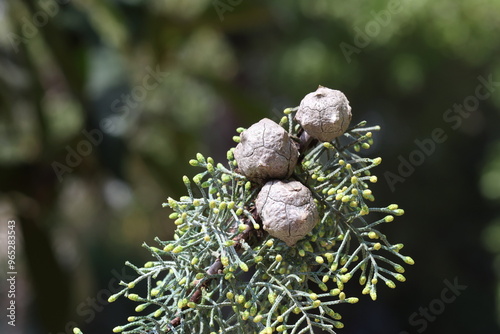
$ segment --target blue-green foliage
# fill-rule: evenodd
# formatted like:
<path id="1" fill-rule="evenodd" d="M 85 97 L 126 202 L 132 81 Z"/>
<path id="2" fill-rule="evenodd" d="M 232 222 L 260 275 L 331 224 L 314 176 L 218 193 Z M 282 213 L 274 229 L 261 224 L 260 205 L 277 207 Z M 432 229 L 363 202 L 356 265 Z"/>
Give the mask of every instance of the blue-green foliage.
<path id="1" fill-rule="evenodd" d="M 176 200 L 169 198 L 166 204 L 175 211 L 171 216 L 177 226 L 174 241 L 158 241 L 160 248 L 144 245 L 152 254 L 155 259 L 140 267 L 127 263 L 138 275 L 132 282 L 121 282 L 125 289 L 111 297 L 111 301 L 122 295 L 140 303 L 135 310 L 139 313 L 129 318 L 129 323 L 115 328 L 115 332 L 142 333 L 152 330 L 176 333 L 269 333 L 280 332 L 293 334 L 310 333 L 317 327 L 330 334 L 344 326 L 334 306 L 341 303 L 356 303 L 359 298 L 346 296 L 344 286 L 356 278 L 363 294 L 369 294 L 374 301 L 377 297 L 377 285 L 382 282 L 392 288 L 396 287 L 394 281 L 404 281 L 403 268 L 398 262 L 413 264 L 412 258 L 399 254 L 402 244 L 391 244 L 377 228 L 379 224 L 392 222 L 394 217 L 405 213 L 395 204 L 380 208 L 369 207 L 374 198 L 369 186 L 378 180 L 371 173 L 371 169 L 381 163 L 381 158 L 363 158 L 357 153 L 373 144 L 372 133 L 379 127 L 367 127 L 364 121 L 349 130 L 340 138 L 328 143 L 319 143 L 304 153 L 291 178 L 299 180 L 312 191 L 321 219 L 319 225 L 294 247 L 288 247 L 284 242 L 269 236 L 263 231 L 253 203 L 261 186 L 253 183 L 238 173 L 232 149 L 228 152 L 228 162 L 225 166 L 199 154 L 189 163 L 205 170 L 191 179 L 184 177 L 188 195 Z M 287 109 L 280 123 L 297 140 L 301 128 L 293 119 L 295 109 Z M 140 284 L 147 284 L 147 295 L 134 294 L 134 288 Z"/>

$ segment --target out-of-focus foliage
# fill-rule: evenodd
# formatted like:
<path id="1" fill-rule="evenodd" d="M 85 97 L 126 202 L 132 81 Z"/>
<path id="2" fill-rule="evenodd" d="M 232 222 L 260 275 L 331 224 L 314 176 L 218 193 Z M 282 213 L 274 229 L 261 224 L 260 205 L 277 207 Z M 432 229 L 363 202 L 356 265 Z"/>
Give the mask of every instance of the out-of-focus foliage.
<path id="1" fill-rule="evenodd" d="M 150 259 L 138 246 L 158 235 L 163 241 L 172 238 L 173 227 L 167 222 L 168 210 L 160 208 L 167 196 L 180 197 L 187 162 L 198 151 L 222 161 L 236 126 L 247 126 L 263 117 L 277 118 L 284 106 L 298 105 L 300 98 L 320 85 L 342 90 L 353 106 L 353 123 L 364 119 L 382 125 L 383 131 L 369 154 L 386 156 L 376 189 L 382 204 L 397 196 L 407 213 L 404 224 L 394 226 L 389 234 L 402 241 L 419 265 L 407 275 L 413 279 L 376 306 L 362 299 L 352 318 L 366 317 L 364 322 L 350 321 L 347 309 L 344 333 L 415 332 L 423 327 L 411 323 L 410 316 L 424 307 L 440 296 L 444 280 L 456 279 L 468 288 L 440 313 L 425 321 L 427 332 L 496 332 L 493 289 L 496 281 L 489 249 L 498 255 L 495 220 L 498 216 L 498 161 L 494 148 L 498 146 L 500 94 L 496 91 L 456 119 L 461 124 L 446 122 L 445 112 L 475 96 L 480 77 L 500 82 L 500 45 L 498 41 L 500 1 L 467 0 L 461 1 L 336 1 L 122 0 L 9 0 L 0 3 L 0 222 L 15 218 L 18 222 L 18 327 L 0 327 L 0 332 L 67 333 L 77 324 L 88 331 L 107 332 L 126 317 L 130 304 L 107 305 L 107 297 L 115 290 L 126 259 L 136 263 Z M 420 149 L 416 142 L 431 138 L 434 129 L 442 129 L 447 137 L 392 189 L 384 178 L 385 172 L 398 173 L 403 161 Z M 2 246 L 6 231 L 0 230 Z M 3 250 L 0 263 L 6 263 Z"/>

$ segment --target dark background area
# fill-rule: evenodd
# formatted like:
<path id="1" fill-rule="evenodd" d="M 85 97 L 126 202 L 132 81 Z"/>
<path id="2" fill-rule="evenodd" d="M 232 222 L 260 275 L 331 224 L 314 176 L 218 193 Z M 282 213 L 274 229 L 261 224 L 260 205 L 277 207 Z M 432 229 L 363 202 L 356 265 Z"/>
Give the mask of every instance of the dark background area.
<path id="1" fill-rule="evenodd" d="M 1 333 L 70 333 L 74 325 L 88 333 L 108 333 L 133 313 L 133 303 L 123 300 L 108 305 L 107 300 L 120 279 L 127 280 L 126 260 L 139 264 L 151 259 L 141 243 L 155 244 L 152 238 L 171 239 L 174 227 L 161 203 L 185 194 L 181 176 L 197 174 L 187 163 L 198 151 L 223 163 L 237 126 L 247 127 L 264 117 L 279 120 L 283 108 L 297 106 L 305 95 L 320 85 L 344 91 L 353 108 L 353 124 L 363 120 L 382 127 L 367 155 L 383 157 L 383 164 L 373 171 L 380 178 L 374 189 L 377 205 L 399 204 L 407 214 L 383 228 L 390 241 L 405 243 L 404 253 L 412 256 L 417 263 L 406 271 L 407 281 L 393 289 L 381 288 L 376 303 L 364 295 L 358 305 L 341 305 L 338 310 L 344 317 L 345 328 L 337 332 L 346 334 L 461 333 L 499 333 L 500 215 L 500 93 L 500 1 L 463 0 L 420 1 L 362 1 L 112 0 L 60 0 L 22 1 L 0 1 L 0 275 Z M 7 221 L 16 220 L 16 327 L 7 326 Z M 450 284 L 461 287 L 453 293 Z"/>

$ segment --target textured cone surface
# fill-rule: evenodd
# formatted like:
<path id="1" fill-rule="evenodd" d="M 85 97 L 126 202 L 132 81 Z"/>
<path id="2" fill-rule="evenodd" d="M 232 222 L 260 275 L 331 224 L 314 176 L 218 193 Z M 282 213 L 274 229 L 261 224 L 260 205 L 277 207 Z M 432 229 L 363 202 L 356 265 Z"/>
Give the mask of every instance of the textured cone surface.
<path id="1" fill-rule="evenodd" d="M 298 149 L 286 131 L 272 120 L 265 118 L 251 126 L 241 134 L 241 141 L 237 146 L 234 153 L 235 158 L 239 168 L 244 175 L 251 179 L 283 179 L 289 177 L 292 173 L 298 158 Z"/>
<path id="2" fill-rule="evenodd" d="M 263 222 L 263 227 L 270 235 L 283 241 L 289 246 L 295 245 L 297 241 L 305 237 L 315 226 L 320 218 L 310 190 L 297 181 L 286 181 L 274 180 L 266 183 L 261 190 L 256 201 L 256 207 Z"/>
<path id="3" fill-rule="evenodd" d="M 331 89 L 320 86 L 317 90 L 305 96 L 300 105 L 295 118 L 309 135 L 323 142 L 330 141 L 342 135 L 347 129 L 352 118 L 351 109 L 349 102 L 346 97 L 341 91 Z"/>

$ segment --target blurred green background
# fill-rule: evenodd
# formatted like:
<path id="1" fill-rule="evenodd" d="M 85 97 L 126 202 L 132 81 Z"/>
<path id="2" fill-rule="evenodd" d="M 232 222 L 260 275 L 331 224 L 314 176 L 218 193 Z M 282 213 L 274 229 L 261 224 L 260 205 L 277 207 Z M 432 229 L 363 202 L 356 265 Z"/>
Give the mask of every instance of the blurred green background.
<path id="1" fill-rule="evenodd" d="M 353 107 L 353 124 L 365 119 L 383 127 L 366 155 L 383 157 L 383 164 L 374 171 L 379 178 L 374 190 L 379 207 L 397 202 L 407 213 L 383 229 L 391 241 L 405 243 L 404 252 L 417 261 L 407 272 L 407 282 L 394 289 L 382 288 L 376 303 L 364 296 L 357 305 L 338 307 L 346 326 L 338 333 L 499 333 L 500 232 L 500 25 L 498 0 L 307 1 L 177 0 L 9 0 L 0 2 L 0 221 L 1 333 L 69 333 L 75 325 L 90 333 L 109 333 L 114 326 L 124 324 L 136 305 L 123 301 L 107 305 L 107 297 L 117 289 L 117 279 L 127 280 L 131 272 L 123 268 L 126 260 L 140 264 L 151 259 L 141 243 L 154 244 L 154 235 L 164 240 L 172 237 L 173 225 L 161 205 L 167 198 L 185 195 L 181 177 L 198 173 L 186 163 L 198 152 L 223 162 L 237 126 L 247 127 L 265 116 L 278 120 L 284 107 L 297 106 L 302 98 L 320 84 L 344 91 Z M 17 238 L 16 327 L 7 326 L 7 221 L 16 220 Z M 451 303 L 449 283 L 462 286 Z"/>

